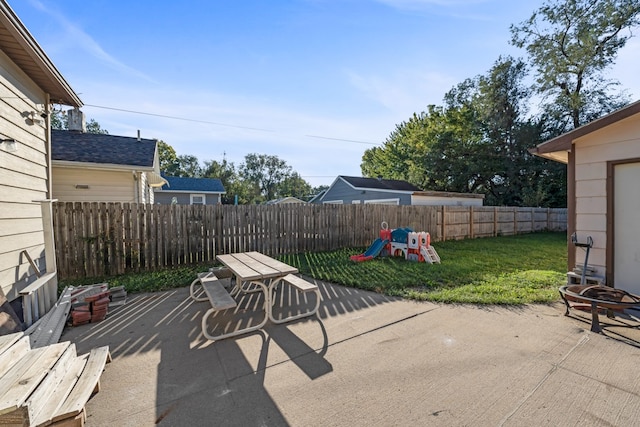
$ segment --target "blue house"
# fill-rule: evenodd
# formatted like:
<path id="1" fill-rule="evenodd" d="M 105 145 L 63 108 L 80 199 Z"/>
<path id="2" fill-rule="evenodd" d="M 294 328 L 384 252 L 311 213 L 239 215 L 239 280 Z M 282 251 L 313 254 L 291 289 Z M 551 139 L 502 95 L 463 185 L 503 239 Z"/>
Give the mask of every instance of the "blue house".
<path id="1" fill-rule="evenodd" d="M 214 178 L 171 177 L 163 174 L 163 178 L 166 179 L 167 183 L 155 191 L 155 202 L 158 204 L 192 204 L 215 205 L 222 202 L 221 198 L 226 192 L 220 179 Z"/>

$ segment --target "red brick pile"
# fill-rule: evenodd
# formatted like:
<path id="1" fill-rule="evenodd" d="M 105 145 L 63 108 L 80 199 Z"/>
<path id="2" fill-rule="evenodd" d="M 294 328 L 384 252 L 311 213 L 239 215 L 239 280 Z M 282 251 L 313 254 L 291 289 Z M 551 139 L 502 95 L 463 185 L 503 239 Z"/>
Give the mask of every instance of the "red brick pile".
<path id="1" fill-rule="evenodd" d="M 108 312 L 110 301 L 110 294 L 109 289 L 98 294 L 85 297 L 83 302 L 79 302 L 72 304 L 71 315 L 71 324 L 75 326 L 88 323 L 92 323 L 104 320 Z"/>

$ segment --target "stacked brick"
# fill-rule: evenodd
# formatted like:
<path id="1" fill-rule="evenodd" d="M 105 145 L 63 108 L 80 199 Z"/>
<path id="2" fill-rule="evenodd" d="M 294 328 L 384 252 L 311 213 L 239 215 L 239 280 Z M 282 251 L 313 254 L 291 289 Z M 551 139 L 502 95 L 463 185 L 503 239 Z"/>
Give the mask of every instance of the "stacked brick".
<path id="1" fill-rule="evenodd" d="M 115 287 L 110 289 L 106 283 L 93 285 L 83 286 L 73 289 L 71 295 L 71 307 L 69 323 L 73 326 L 97 322 L 104 320 L 109 312 L 109 308 L 115 308 L 125 304 L 127 294 L 123 287 Z"/>
<path id="2" fill-rule="evenodd" d="M 93 323 L 104 320 L 108 312 L 110 300 L 110 294 L 109 289 L 98 294 L 85 297 L 83 302 L 79 302 L 72 304 L 71 315 L 71 322 L 73 326 L 89 323 Z"/>

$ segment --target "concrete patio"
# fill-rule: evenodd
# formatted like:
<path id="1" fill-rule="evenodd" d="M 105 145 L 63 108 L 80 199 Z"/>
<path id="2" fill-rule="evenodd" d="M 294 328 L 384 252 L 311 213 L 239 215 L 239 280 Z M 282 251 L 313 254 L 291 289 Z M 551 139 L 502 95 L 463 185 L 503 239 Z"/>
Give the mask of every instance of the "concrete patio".
<path id="1" fill-rule="evenodd" d="M 87 403 L 87 426 L 359 426 L 406 426 L 431 425 L 454 426 L 599 425 L 636 426 L 640 417 L 640 323 L 631 317 L 601 318 L 604 335 L 590 332 L 590 314 L 576 311 L 565 318 L 563 304 L 517 307 L 480 307 L 412 302 L 316 281 L 321 288 L 322 302 L 318 316 L 282 325 L 267 325 L 263 331 L 217 342 L 203 340 L 200 321 L 209 304 L 190 300 L 188 288 L 149 294 L 130 295 L 127 304 L 99 323 L 66 328 L 61 339 L 75 342 L 80 354 L 96 346 L 109 345 L 113 359 L 102 375 L 101 390 Z M 261 302 L 249 297 L 243 308 L 254 307 Z M 254 320 L 246 313 L 243 322 Z M 221 315 L 216 321 L 228 321 Z"/>

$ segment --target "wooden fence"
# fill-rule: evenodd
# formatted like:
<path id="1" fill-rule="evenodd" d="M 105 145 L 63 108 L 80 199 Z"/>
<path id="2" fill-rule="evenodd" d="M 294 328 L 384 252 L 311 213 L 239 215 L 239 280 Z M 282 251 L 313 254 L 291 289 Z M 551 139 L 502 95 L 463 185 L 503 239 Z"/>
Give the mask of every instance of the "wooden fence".
<path id="1" fill-rule="evenodd" d="M 234 206 L 230 205 L 205 206 L 199 205 L 159 205 L 67 202 L 53 204 L 54 227 L 58 273 L 60 278 L 82 278 L 153 270 L 174 266 L 214 262 L 216 254 L 258 250 L 269 255 L 333 250 L 345 247 L 366 247 L 377 237 L 383 220 L 392 228 L 409 227 L 417 231 L 429 231 L 433 242 L 445 240 L 515 234 L 544 230 L 567 230 L 567 209 L 484 207 L 359 205 L 303 205 L 299 204 Z"/>

